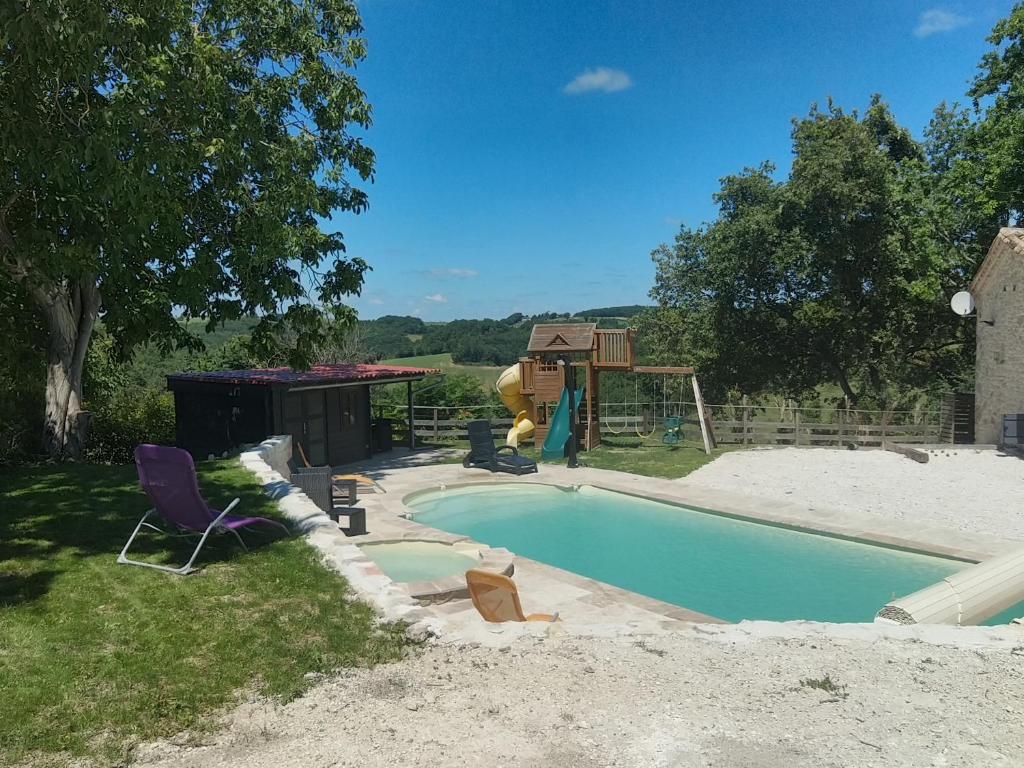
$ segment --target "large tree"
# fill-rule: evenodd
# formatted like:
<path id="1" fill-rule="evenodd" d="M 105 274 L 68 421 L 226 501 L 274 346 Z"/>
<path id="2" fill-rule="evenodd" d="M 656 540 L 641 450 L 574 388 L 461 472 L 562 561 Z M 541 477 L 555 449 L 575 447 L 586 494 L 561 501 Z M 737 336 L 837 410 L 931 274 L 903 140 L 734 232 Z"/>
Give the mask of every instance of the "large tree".
<path id="1" fill-rule="evenodd" d="M 891 403 L 893 392 L 927 384 L 935 374 L 955 369 L 962 345 L 945 302 L 957 283 L 957 250 L 934 239 L 925 152 L 895 120 L 877 96 L 862 118 L 832 106 L 793 123 L 793 167 L 787 180 L 777 181 L 768 165 L 725 178 L 717 196 L 718 220 L 697 230 L 683 229 L 672 246 L 662 246 L 653 253 L 658 273 L 652 294 L 661 307 L 648 324 L 659 336 L 663 355 L 690 358 L 706 372 L 710 385 L 754 394 L 769 389 L 797 397 L 825 382 L 835 382 L 853 405 L 868 395 L 878 404 Z"/>
<path id="2" fill-rule="evenodd" d="M 15 282 L 45 322 L 48 337 L 43 444 L 53 457 L 74 456 L 82 445 L 82 366 L 98 318 L 121 351 L 143 342 L 197 348 L 202 344 L 178 319 L 200 316 L 209 326 L 250 313 L 261 317 L 252 338 L 268 347 L 280 330 L 289 329 L 292 364 L 304 365 L 329 328 L 341 329 L 352 316 L 341 300 L 360 289 L 366 264 L 345 254 L 341 234 L 325 224 L 336 211 L 363 211 L 367 198 L 347 178 L 353 170 L 363 181 L 372 177 L 373 155 L 357 134 L 370 123 L 370 108 L 351 71 L 366 53 L 358 13 L 352 0 L 10 0 L 0 5 L 0 275 Z M 325 322 L 323 308 L 335 315 Z"/>
<path id="3" fill-rule="evenodd" d="M 997 23 L 988 41 L 995 47 L 984 56 L 969 94 L 980 119 L 964 143 L 968 154 L 978 158 L 978 165 L 983 171 L 980 195 L 984 204 L 983 213 L 996 217 L 1003 223 L 1019 222 L 1024 214 L 1024 2 L 1014 7 L 1009 16 Z"/>

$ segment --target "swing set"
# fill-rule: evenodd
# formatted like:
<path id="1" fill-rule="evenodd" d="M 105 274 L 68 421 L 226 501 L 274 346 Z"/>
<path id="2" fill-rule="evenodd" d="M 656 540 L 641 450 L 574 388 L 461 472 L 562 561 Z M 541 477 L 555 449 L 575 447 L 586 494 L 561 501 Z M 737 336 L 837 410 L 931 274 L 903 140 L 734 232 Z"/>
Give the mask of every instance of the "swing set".
<path id="1" fill-rule="evenodd" d="M 705 409 L 699 407 L 696 419 L 686 419 L 684 410 L 685 372 L 672 377 L 669 373 L 663 373 L 661 378 L 660 419 L 659 413 L 658 379 L 653 379 L 653 392 L 649 401 L 642 399 L 640 389 L 641 375 L 634 375 L 634 397 L 632 401 L 627 399 L 628 387 L 623 389 L 623 400 L 621 404 L 621 416 L 615 417 L 610 412 L 618 403 L 603 402 L 602 429 L 616 436 L 632 430 L 645 444 L 659 431 L 659 421 L 662 432 L 660 441 L 666 445 L 677 445 L 684 439 L 683 424 L 699 425 L 706 447 L 709 441 L 710 425 Z M 695 396 L 701 404 L 700 391 L 694 376 Z M 678 381 L 677 387 L 669 387 L 672 380 Z M 670 400 L 669 395 L 674 388 L 674 398 Z"/>

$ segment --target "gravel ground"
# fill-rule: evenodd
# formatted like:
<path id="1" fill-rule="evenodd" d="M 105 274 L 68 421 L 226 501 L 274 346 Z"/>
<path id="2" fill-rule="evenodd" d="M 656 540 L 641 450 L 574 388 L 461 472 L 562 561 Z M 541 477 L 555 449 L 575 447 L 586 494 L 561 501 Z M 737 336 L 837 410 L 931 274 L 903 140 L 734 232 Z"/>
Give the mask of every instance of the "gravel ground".
<path id="1" fill-rule="evenodd" d="M 322 681 L 306 695 L 284 706 L 252 701 L 233 711 L 217 734 L 149 745 L 137 751 L 138 765 L 164 768 L 314 768 L 477 765 L 576 768 L 603 766 L 761 768 L 825 768 L 844 766 L 1024 766 L 1024 701 L 1024 648 L 956 648 L 903 640 L 762 639 L 733 642 L 698 631 L 649 640 L 552 638 L 499 650 L 431 646 L 400 663 L 346 673 Z"/>
<path id="2" fill-rule="evenodd" d="M 1024 515 L 1020 515 L 1020 501 L 1024 486 L 1024 460 L 991 450 L 979 451 L 932 452 L 929 463 L 921 464 L 891 452 L 876 450 L 844 450 L 783 448 L 732 452 L 723 455 L 678 482 L 832 510 L 868 513 L 962 530 L 1024 540 Z"/>
<path id="3" fill-rule="evenodd" d="M 932 642 L 883 633 L 869 625 L 818 626 L 742 624 L 726 628 L 706 625 L 654 638 L 522 637 L 503 649 L 427 645 L 402 662 L 366 670 L 350 670 L 319 680 L 307 695 L 287 704 L 251 700 L 230 711 L 212 731 L 141 746 L 134 756 L 138 765 L 154 768 L 289 768 L 509 766 L 536 768 L 658 767 L 777 768 L 1024 766 L 1024 629 L 932 629 Z M 888 452 L 783 449 L 729 453 L 681 481 L 824 508 L 892 516 L 976 532 L 1024 539 L 1024 515 L 1019 514 L 1024 463 L 989 452 L 934 456 L 925 466 Z"/>

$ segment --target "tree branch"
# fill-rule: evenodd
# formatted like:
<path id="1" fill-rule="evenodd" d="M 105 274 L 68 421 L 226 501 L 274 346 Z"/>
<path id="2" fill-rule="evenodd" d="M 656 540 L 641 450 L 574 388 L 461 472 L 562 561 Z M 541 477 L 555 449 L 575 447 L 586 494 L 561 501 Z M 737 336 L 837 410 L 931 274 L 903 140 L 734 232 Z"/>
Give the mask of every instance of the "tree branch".
<path id="1" fill-rule="evenodd" d="M 2 206 L 0 206 L 0 247 L 10 250 L 14 250 L 14 241 L 6 221 L 7 214 L 19 197 L 19 191 L 16 190 L 10 194 Z"/>

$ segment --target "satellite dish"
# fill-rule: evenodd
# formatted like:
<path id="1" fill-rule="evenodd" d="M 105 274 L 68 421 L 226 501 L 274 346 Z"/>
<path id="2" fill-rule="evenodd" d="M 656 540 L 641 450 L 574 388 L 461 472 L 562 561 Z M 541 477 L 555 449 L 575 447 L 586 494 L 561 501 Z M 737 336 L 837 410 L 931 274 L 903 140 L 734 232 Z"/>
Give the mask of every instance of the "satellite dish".
<path id="1" fill-rule="evenodd" d="M 975 309 L 975 302 L 973 297 L 969 291 L 960 291 L 951 298 L 950 305 L 953 311 L 958 315 L 965 317 L 969 316 Z"/>

